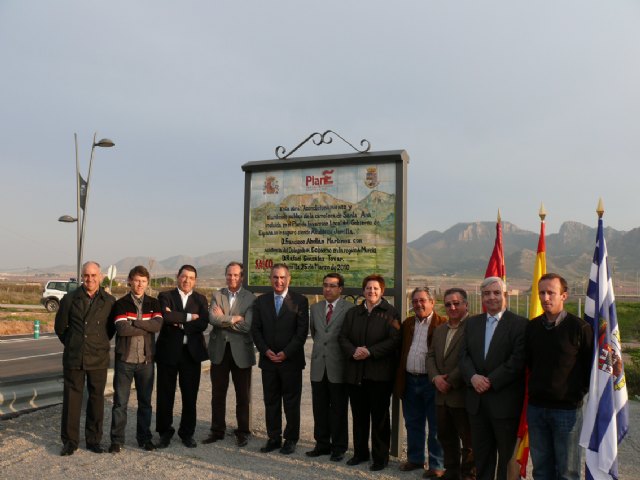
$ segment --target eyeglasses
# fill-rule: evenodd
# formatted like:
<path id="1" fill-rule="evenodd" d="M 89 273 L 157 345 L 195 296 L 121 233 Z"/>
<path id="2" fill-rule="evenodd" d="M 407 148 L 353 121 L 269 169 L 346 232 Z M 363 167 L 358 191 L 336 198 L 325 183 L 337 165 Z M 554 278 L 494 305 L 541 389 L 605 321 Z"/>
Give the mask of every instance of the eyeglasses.
<path id="1" fill-rule="evenodd" d="M 444 305 L 446 308 L 450 308 L 453 306 L 457 307 L 456 308 L 460 306 L 462 302 L 448 302 L 444 303 Z"/>
<path id="2" fill-rule="evenodd" d="M 326 288 L 338 288 L 339 286 L 340 285 L 336 284 L 323 283 L 323 287 Z"/>

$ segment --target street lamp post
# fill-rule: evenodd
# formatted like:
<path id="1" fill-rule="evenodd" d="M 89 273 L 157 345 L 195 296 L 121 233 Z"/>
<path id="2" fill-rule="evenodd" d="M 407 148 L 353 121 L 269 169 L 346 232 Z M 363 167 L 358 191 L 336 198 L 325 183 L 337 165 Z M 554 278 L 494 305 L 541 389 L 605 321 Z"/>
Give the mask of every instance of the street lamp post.
<path id="1" fill-rule="evenodd" d="M 77 276 L 76 280 L 80 283 L 81 268 L 83 260 L 84 238 L 86 223 L 87 209 L 90 181 L 95 147 L 112 147 L 116 144 L 109 139 L 105 138 L 96 142 L 97 133 L 94 133 L 90 157 L 88 173 L 86 181 L 81 177 L 80 172 L 77 135 L 74 132 L 76 160 L 76 194 L 77 213 L 75 218 L 69 215 L 64 215 L 59 217 L 58 221 L 66 223 L 71 223 L 75 222 L 77 227 L 77 254 L 76 258 L 77 268 Z"/>

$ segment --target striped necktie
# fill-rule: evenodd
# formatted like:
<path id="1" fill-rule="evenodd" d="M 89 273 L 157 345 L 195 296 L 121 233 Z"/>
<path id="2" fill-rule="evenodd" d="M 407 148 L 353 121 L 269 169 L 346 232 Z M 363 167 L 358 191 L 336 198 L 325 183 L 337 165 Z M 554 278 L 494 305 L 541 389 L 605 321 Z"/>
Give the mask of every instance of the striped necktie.
<path id="1" fill-rule="evenodd" d="M 333 310 L 333 304 L 329 303 L 328 306 L 328 310 L 326 316 L 326 323 L 329 324 L 332 316 Z"/>

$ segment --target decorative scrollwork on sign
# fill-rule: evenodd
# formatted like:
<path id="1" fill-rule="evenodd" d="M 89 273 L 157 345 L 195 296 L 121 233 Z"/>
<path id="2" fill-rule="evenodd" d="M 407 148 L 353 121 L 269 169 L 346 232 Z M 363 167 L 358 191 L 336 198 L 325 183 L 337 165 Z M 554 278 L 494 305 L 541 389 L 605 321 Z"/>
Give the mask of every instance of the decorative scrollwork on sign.
<path id="1" fill-rule="evenodd" d="M 310 135 L 288 153 L 286 153 L 286 149 L 282 146 L 276 147 L 275 152 L 277 158 L 282 159 L 286 159 L 290 156 L 310 140 L 316 145 L 328 144 L 332 143 L 333 139 L 330 135 L 335 135 L 359 153 L 365 153 L 369 151 L 371 147 L 371 145 L 369 141 L 365 139 L 360 140 L 360 145 L 363 149 L 358 148 L 337 133 L 331 130 L 327 130 L 323 133 L 315 132 Z"/>

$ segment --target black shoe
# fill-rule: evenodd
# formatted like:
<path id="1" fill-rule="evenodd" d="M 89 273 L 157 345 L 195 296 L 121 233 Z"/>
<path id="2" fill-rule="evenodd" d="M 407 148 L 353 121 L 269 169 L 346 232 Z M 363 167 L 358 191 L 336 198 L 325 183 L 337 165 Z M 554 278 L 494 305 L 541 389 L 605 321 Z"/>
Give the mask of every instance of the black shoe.
<path id="1" fill-rule="evenodd" d="M 77 446 L 73 444 L 70 442 L 65 442 L 62 449 L 60 453 L 61 456 L 68 456 L 73 455 L 76 450 L 77 450 Z"/>
<path id="2" fill-rule="evenodd" d="M 87 444 L 86 446 L 87 450 L 97 454 L 105 453 L 105 449 L 98 443 L 96 444 Z"/>
<path id="3" fill-rule="evenodd" d="M 247 445 L 248 443 L 248 435 L 243 433 L 239 433 L 237 434 L 236 435 L 236 442 L 238 447 L 243 447 Z"/>
<path id="4" fill-rule="evenodd" d="M 284 444 L 280 450 L 278 451 L 282 454 L 287 455 L 291 454 L 295 452 L 296 444 L 298 442 L 291 440 L 285 440 Z"/>
<path id="5" fill-rule="evenodd" d="M 224 436 L 224 433 L 215 432 L 211 432 L 207 438 L 201 441 L 202 444 L 209 444 L 214 443 L 220 440 L 223 440 L 225 435 Z"/>
<path id="6" fill-rule="evenodd" d="M 170 445 L 171 441 L 171 437 L 163 436 L 161 436 L 159 441 L 157 445 L 156 444 L 157 448 L 162 449 L 166 448 Z"/>
<path id="7" fill-rule="evenodd" d="M 121 445 L 116 443 L 112 443 L 109 448 L 108 451 L 110 453 L 120 453 L 121 451 Z"/>
<path id="8" fill-rule="evenodd" d="M 260 448 L 260 452 L 264 453 L 268 453 L 277 449 L 281 448 L 282 444 L 281 439 L 269 439 L 264 446 Z"/>
<path id="9" fill-rule="evenodd" d="M 142 448 L 147 451 L 152 451 L 156 450 L 157 447 L 156 446 L 151 440 L 147 440 L 147 441 L 138 443 L 140 448 Z"/>
<path id="10" fill-rule="evenodd" d="M 383 463 L 377 463 L 375 462 L 371 464 L 369 468 L 370 471 L 379 471 L 384 469 L 385 468 L 385 464 Z"/>
<path id="11" fill-rule="evenodd" d="M 354 456 L 345 463 L 348 465 L 353 466 L 358 465 L 361 463 L 368 461 L 368 458 L 363 458 L 355 456 Z"/>
<path id="12" fill-rule="evenodd" d="M 182 443 L 188 448 L 196 448 L 197 444 L 193 438 L 194 437 L 184 437 L 186 438 L 182 438 Z"/>
<path id="13" fill-rule="evenodd" d="M 331 454 L 330 450 L 326 449 L 321 449 L 317 447 L 316 446 L 313 450 L 305 452 L 305 455 L 313 458 L 318 457 L 324 455 L 329 455 Z"/>
<path id="14" fill-rule="evenodd" d="M 339 462 L 343 460 L 344 458 L 344 453 L 342 452 L 333 452 L 332 454 L 331 452 L 330 460 L 335 462 Z"/>

